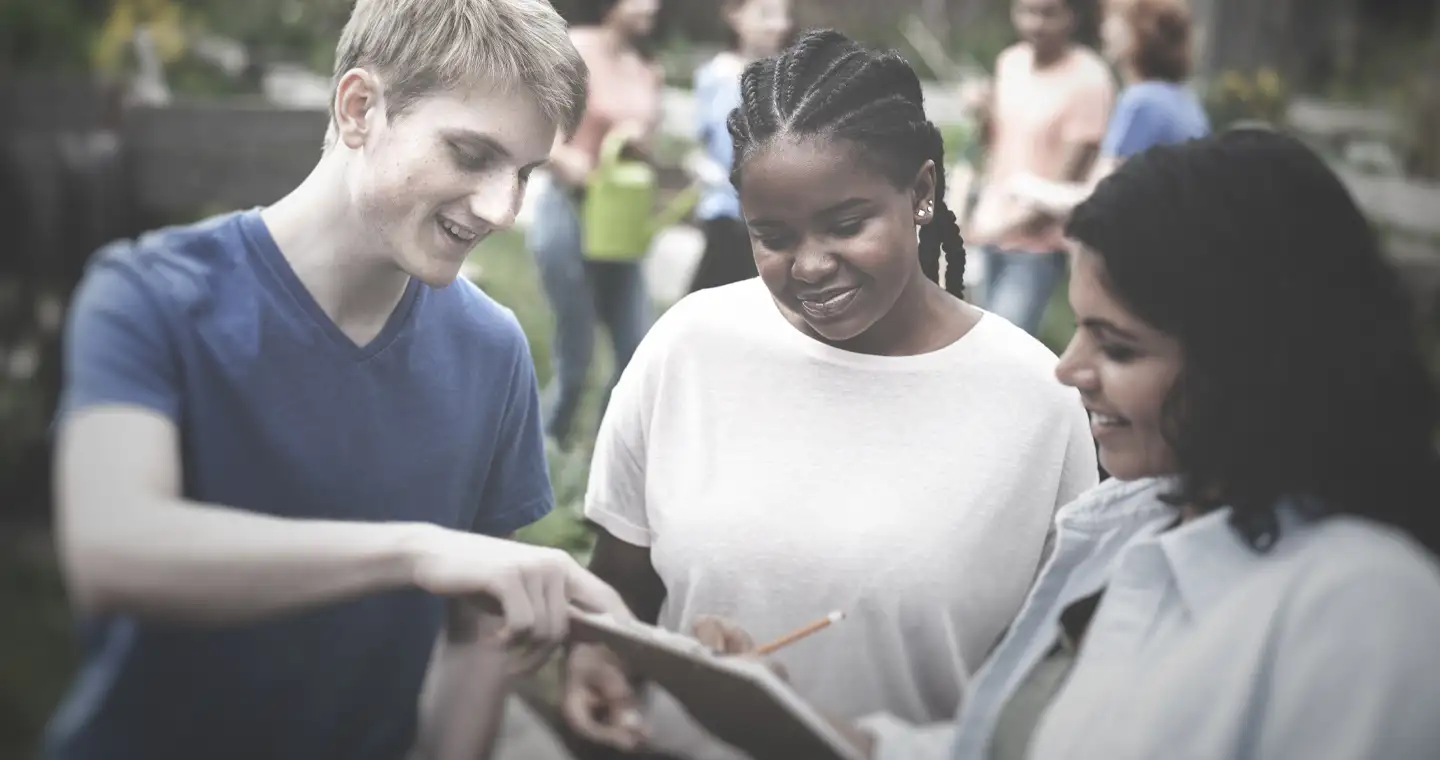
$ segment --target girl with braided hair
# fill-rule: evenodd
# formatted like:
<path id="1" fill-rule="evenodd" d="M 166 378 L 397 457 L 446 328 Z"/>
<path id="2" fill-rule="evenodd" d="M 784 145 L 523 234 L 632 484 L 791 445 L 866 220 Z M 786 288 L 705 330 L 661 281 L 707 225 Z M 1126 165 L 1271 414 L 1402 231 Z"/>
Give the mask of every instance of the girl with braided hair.
<path id="1" fill-rule="evenodd" d="M 619 591 L 640 618 L 726 648 L 744 648 L 714 616 L 733 622 L 765 640 L 839 609 L 848 614 L 843 624 L 778 653 L 800 693 L 842 719 L 882 709 L 920 723 L 952 717 L 968 677 L 1014 616 L 1043 559 L 1054 509 L 1097 481 L 1095 451 L 1078 395 L 1054 379 L 1056 356 L 1023 330 L 962 300 L 965 251 L 953 212 L 946 206 L 943 141 L 925 114 L 920 82 L 899 54 L 869 50 L 833 31 L 818 31 L 781 54 L 751 63 L 742 74 L 742 103 L 728 117 L 735 158 L 733 173 L 760 277 L 692 293 L 669 310 L 650 331 L 615 389 L 596 444 L 584 513 L 601 528 L 590 568 Z M 627 747 L 639 738 L 619 717 L 640 703 L 603 651 L 579 646 L 570 653 L 565 711 L 571 726 L 587 737 Z M 646 696 L 654 745 L 692 758 L 714 756 L 715 744 L 686 744 L 694 736 L 665 710 L 662 695 Z"/>

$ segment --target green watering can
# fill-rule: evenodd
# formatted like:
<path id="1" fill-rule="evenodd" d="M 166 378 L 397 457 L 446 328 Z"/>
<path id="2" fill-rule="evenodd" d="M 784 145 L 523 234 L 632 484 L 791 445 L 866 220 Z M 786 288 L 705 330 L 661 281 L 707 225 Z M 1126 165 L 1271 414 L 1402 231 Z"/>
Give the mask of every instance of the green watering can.
<path id="1" fill-rule="evenodd" d="M 582 223 L 585 257 L 594 260 L 624 262 L 638 261 L 645 255 L 655 234 L 663 228 L 677 223 L 689 213 L 700 197 L 700 185 L 692 182 L 658 213 L 654 213 L 658 191 L 658 179 L 655 170 L 644 162 L 621 157 L 626 143 L 625 135 L 613 130 L 602 142 L 597 164 L 587 183 L 582 210 Z"/>

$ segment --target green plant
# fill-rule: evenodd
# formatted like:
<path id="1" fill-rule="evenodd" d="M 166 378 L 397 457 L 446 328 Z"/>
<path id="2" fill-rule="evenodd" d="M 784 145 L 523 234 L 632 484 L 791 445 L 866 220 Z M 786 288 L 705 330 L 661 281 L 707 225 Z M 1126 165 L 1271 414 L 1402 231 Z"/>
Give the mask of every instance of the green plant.
<path id="1" fill-rule="evenodd" d="M 117 0 L 97 38 L 92 53 L 93 64 L 100 70 L 109 73 L 117 73 L 127 66 L 131 42 L 136 31 L 144 26 L 149 33 L 162 64 L 169 64 L 178 60 L 187 51 L 188 35 L 186 12 L 181 4 L 170 0 Z"/>
<path id="2" fill-rule="evenodd" d="M 0 3 L 0 71 L 15 70 L 77 71 L 89 68 L 92 41 L 107 14 L 107 1 L 99 0 L 8 0 Z"/>
<path id="3" fill-rule="evenodd" d="M 1277 125 L 1281 123 L 1290 95 L 1279 74 L 1273 68 L 1263 67 L 1252 71 L 1226 70 L 1205 91 L 1205 104 L 1211 120 L 1216 128 L 1222 128 L 1241 122 L 1258 121 Z"/>
<path id="4" fill-rule="evenodd" d="M 983 157 L 983 145 L 979 139 L 978 125 L 971 120 L 937 125 L 941 135 L 946 161 L 951 164 L 962 159 L 973 165 L 979 165 Z"/>

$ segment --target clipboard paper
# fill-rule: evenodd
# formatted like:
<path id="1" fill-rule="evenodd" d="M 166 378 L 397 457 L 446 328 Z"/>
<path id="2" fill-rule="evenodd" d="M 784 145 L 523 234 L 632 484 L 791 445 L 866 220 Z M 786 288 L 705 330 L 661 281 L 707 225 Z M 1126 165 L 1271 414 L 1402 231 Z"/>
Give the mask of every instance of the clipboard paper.
<path id="1" fill-rule="evenodd" d="M 608 616 L 573 611 L 571 619 L 571 637 L 573 641 L 603 644 L 610 648 L 632 672 L 661 686 L 686 707 L 687 712 L 710 733 L 756 760 L 862 760 L 857 750 L 823 717 L 763 664 L 738 658 L 717 656 L 692 638 L 640 623 L 620 622 Z"/>

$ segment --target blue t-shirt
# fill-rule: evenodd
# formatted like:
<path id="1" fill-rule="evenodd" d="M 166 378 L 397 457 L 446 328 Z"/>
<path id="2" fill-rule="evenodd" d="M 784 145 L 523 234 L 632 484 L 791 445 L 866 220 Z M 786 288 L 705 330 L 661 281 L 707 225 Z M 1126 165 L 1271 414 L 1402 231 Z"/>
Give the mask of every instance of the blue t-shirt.
<path id="1" fill-rule="evenodd" d="M 1199 101 L 1188 87 L 1175 83 L 1152 80 L 1129 85 L 1120 95 L 1101 145 L 1100 154 L 1125 159 L 1156 145 L 1173 144 L 1206 136 L 1210 131 L 1209 119 Z"/>
<path id="2" fill-rule="evenodd" d="M 733 142 L 727 126 L 728 115 L 742 102 L 740 78 L 726 58 L 717 57 L 696 70 L 694 77 L 695 109 L 699 139 L 708 158 L 727 170 L 733 167 Z M 741 218 L 741 207 L 735 187 L 728 183 L 705 186 L 695 209 L 696 219 Z"/>
<path id="3" fill-rule="evenodd" d="M 225 215 L 106 247 L 95 255 L 78 289 L 67 326 L 62 414 L 97 404 L 136 404 L 165 414 L 179 427 L 185 498 L 283 517 L 378 521 L 420 521 L 503 536 L 542 517 L 552 506 L 533 366 L 525 338 L 513 314 L 463 279 L 441 290 L 412 281 L 391 318 L 373 342 L 358 348 L 322 311 L 284 259 L 256 210 Z M 82 621 L 83 667 L 48 729 L 42 756 L 48 760 L 397 760 L 413 743 L 420 686 L 442 619 L 442 601 L 416 590 L 399 590 L 233 627 L 184 626 L 117 617 Z"/>

